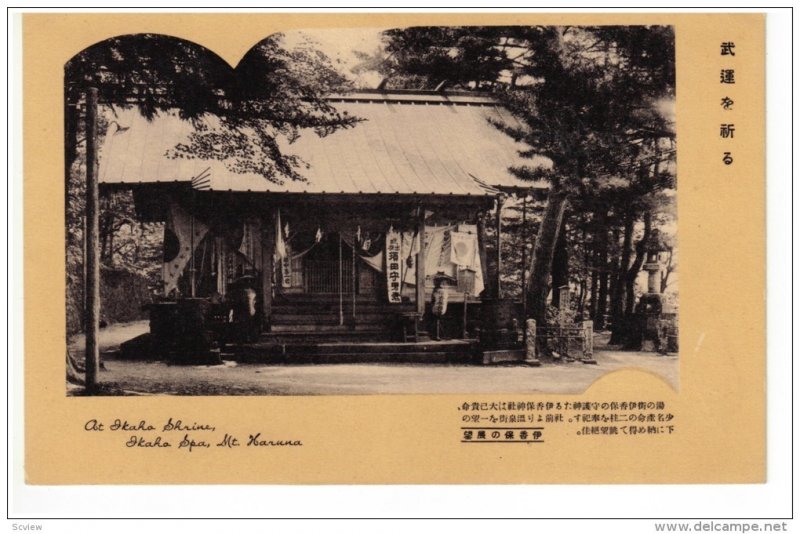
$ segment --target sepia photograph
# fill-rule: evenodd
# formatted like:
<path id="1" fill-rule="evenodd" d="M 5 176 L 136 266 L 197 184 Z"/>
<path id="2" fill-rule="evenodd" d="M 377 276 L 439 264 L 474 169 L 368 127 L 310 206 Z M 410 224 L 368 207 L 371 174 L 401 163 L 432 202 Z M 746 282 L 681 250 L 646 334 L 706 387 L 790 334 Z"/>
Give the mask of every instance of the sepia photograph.
<path id="1" fill-rule="evenodd" d="M 676 205 L 675 42 L 673 26 L 618 25 L 614 26 L 437 26 L 295 30 L 265 36 L 233 67 L 200 44 L 162 34 L 142 33 L 110 37 L 77 53 L 64 66 L 67 395 L 328 395 L 448 393 L 581 393 L 606 373 L 633 368 L 653 374 L 678 390 L 678 245 Z"/>
<path id="2" fill-rule="evenodd" d="M 45 518 L 187 519 L 506 518 L 560 520 L 567 528 L 602 519 L 621 531 L 723 530 L 750 516 L 766 532 L 791 508 L 790 431 L 791 353 L 780 328 L 788 325 L 789 284 L 774 273 L 789 266 L 777 232 L 788 227 L 790 133 L 788 43 L 791 21 L 782 13 L 721 8 L 714 11 L 478 8 L 292 10 L 279 8 L 183 9 L 20 9 L 11 14 L 9 132 L 10 318 L 16 337 L 9 346 L 9 518 L 13 530 L 46 529 Z"/>

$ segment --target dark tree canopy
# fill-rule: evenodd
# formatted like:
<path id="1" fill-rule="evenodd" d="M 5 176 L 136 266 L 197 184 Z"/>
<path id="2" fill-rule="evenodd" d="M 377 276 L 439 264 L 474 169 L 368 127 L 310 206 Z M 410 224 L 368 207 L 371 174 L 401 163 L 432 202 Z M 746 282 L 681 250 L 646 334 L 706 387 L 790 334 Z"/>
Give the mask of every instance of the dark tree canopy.
<path id="1" fill-rule="evenodd" d="M 529 166 L 510 169 L 523 179 L 548 179 L 551 185 L 550 196 L 538 228 L 530 264 L 529 309 L 537 320 L 546 320 L 545 305 L 551 278 L 562 280 L 570 264 L 582 273 L 581 288 L 585 295 L 590 275 L 594 315 L 603 316 L 605 295 L 611 290 L 619 301 L 622 292 L 610 282 L 617 278 L 630 294 L 646 245 L 662 212 L 674 201 L 662 192 L 674 188 L 674 127 L 669 111 L 675 96 L 674 30 L 667 26 L 496 26 L 490 27 L 421 27 L 390 30 L 384 33 L 384 50 L 372 56 L 362 56 L 362 69 L 372 68 L 387 78 L 386 87 L 433 89 L 444 84 L 453 89 L 491 91 L 520 121 L 523 127 L 496 126 L 530 147 L 523 156 L 544 156 L 552 160 L 552 168 Z M 637 221 L 644 225 L 644 231 L 635 231 Z"/>
<path id="2" fill-rule="evenodd" d="M 182 118 L 194 121 L 197 131 L 186 145 L 177 146 L 170 156 L 175 157 L 203 157 L 223 160 L 230 169 L 237 172 L 253 172 L 278 183 L 285 178 L 303 180 L 297 171 L 304 163 L 281 151 L 277 138 L 284 137 L 290 142 L 296 139 L 303 129 L 310 129 L 319 135 L 326 135 L 340 128 L 354 125 L 359 119 L 340 113 L 323 98 L 326 94 L 349 89 L 348 81 L 335 71 L 323 53 L 308 49 L 288 50 L 282 46 L 282 34 L 271 35 L 251 48 L 235 69 L 217 55 L 194 43 L 169 36 L 153 34 L 135 34 L 114 37 L 91 46 L 71 59 L 65 66 L 66 97 L 68 106 L 67 134 L 68 160 L 74 160 L 74 142 L 68 138 L 78 129 L 78 114 L 74 109 L 89 86 L 98 87 L 100 102 L 120 106 L 136 106 L 145 117 L 151 119 L 159 112 L 177 112 Z"/>

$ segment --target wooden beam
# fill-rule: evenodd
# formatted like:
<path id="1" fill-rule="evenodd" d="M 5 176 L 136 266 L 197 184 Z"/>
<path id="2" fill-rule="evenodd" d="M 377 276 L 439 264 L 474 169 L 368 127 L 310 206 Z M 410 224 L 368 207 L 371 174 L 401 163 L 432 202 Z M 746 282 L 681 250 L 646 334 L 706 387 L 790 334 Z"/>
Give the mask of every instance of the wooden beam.
<path id="1" fill-rule="evenodd" d="M 98 343 L 100 314 L 99 211 L 99 201 L 97 143 L 97 107 L 98 89 L 89 87 L 86 97 L 86 240 L 86 307 L 85 334 L 86 338 L 85 353 L 85 386 L 88 393 L 97 389 L 97 374 L 99 367 L 99 347 Z"/>
<path id="2" fill-rule="evenodd" d="M 418 209 L 419 211 L 417 221 L 417 233 L 419 241 L 419 248 L 416 259 L 416 296 L 417 312 L 421 314 L 425 313 L 425 245 L 424 241 L 425 231 L 425 211 L 424 207 L 420 205 Z"/>

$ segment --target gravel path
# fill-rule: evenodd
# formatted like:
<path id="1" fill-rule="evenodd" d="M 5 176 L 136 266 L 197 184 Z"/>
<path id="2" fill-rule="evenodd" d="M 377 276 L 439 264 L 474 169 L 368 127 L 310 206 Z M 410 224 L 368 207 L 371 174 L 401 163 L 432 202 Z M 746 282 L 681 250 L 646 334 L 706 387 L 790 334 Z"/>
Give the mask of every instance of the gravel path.
<path id="1" fill-rule="evenodd" d="M 217 366 L 180 366 L 157 362 L 124 361 L 106 357 L 104 370 L 100 374 L 100 380 L 111 393 L 182 395 L 321 395 L 491 393 L 580 393 L 606 373 L 622 369 L 639 369 L 661 377 L 674 388 L 678 388 L 679 359 L 676 355 L 662 356 L 653 353 L 606 350 L 601 349 L 594 352 L 598 365 L 586 365 L 581 363 L 547 364 L 537 368 L 517 365 L 497 366 L 387 364 L 383 363 L 283 365 L 243 364 L 230 362 Z M 100 338 L 103 350 L 112 349 L 121 342 L 147 331 L 146 321 L 105 328 Z M 79 338 L 74 344 L 76 351 L 81 349 Z"/>

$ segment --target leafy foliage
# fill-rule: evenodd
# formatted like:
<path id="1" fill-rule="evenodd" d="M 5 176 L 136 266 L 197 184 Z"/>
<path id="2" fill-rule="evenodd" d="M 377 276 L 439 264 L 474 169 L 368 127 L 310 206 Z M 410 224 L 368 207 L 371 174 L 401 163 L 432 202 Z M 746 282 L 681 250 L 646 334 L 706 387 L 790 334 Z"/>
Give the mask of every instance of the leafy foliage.
<path id="1" fill-rule="evenodd" d="M 186 144 L 177 146 L 169 155 L 184 158 L 198 157 L 222 160 L 233 172 L 253 172 L 278 183 L 285 179 L 303 180 L 297 170 L 305 165 L 297 158 L 282 152 L 278 139 L 282 137 L 293 143 L 305 128 L 321 136 L 357 123 L 359 119 L 337 111 L 322 97 L 332 92 L 349 90 L 349 82 L 334 69 L 324 54 L 311 48 L 286 49 L 281 45 L 282 34 L 275 34 L 255 45 L 234 69 L 210 51 L 191 42 L 159 34 L 136 34 L 110 38 L 90 47 L 74 57 L 65 66 L 67 106 L 74 108 L 81 102 L 86 86 L 98 87 L 100 102 L 121 106 L 134 106 L 150 120 L 159 112 L 177 111 L 182 118 L 193 121 L 197 130 Z M 73 113 L 67 127 L 68 132 L 77 130 L 77 115 Z"/>

